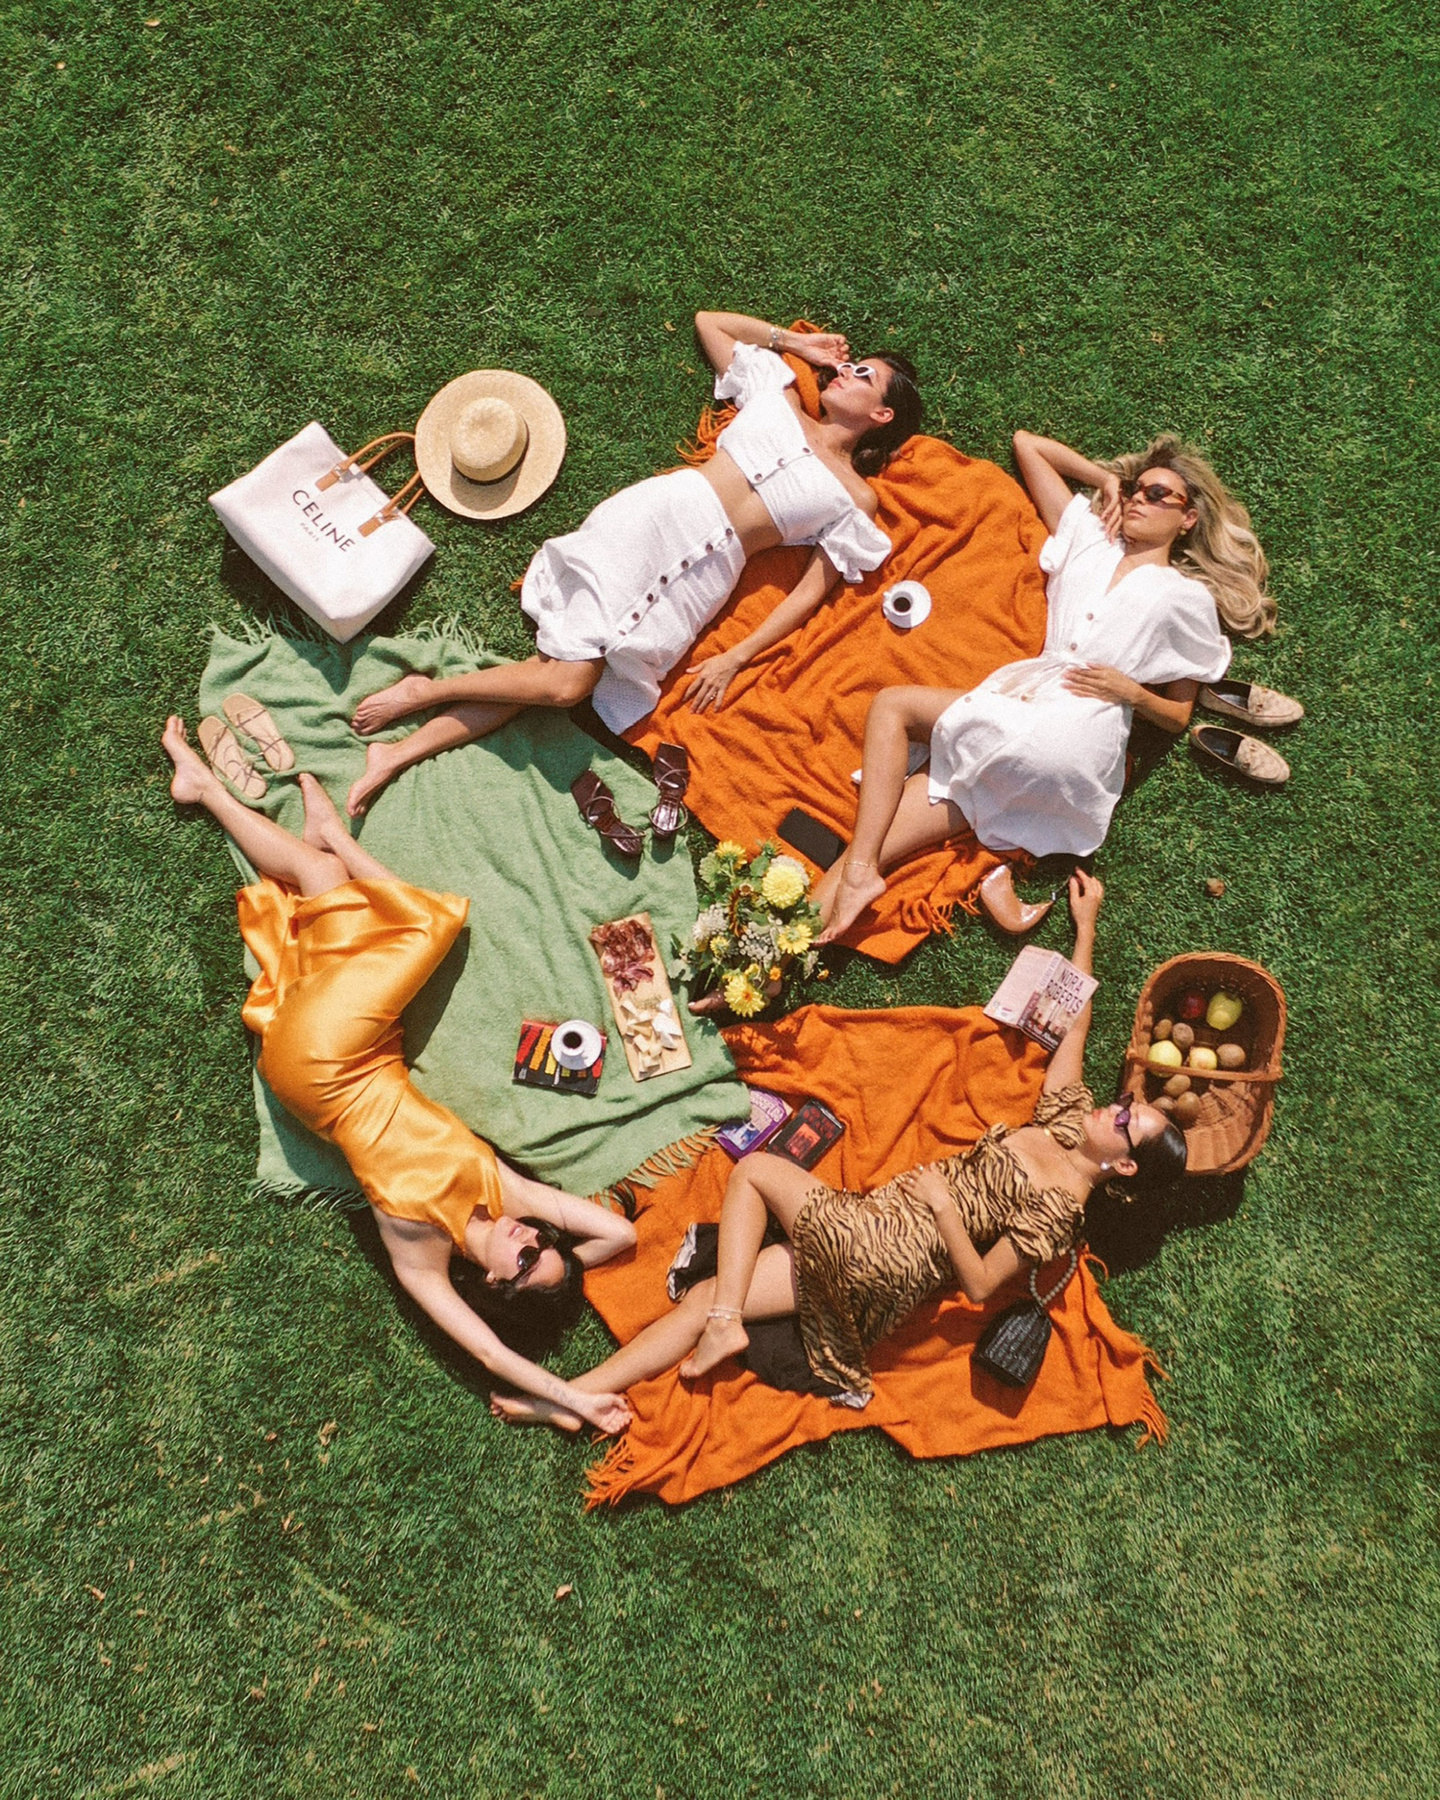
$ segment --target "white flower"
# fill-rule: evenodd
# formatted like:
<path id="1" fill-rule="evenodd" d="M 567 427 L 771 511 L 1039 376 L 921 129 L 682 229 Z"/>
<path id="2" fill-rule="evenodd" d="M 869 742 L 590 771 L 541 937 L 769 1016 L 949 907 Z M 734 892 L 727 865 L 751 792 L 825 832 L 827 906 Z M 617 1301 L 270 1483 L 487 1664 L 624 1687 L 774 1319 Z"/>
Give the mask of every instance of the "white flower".
<path id="1" fill-rule="evenodd" d="M 739 946 L 742 954 L 750 961 L 767 965 L 774 959 L 775 947 L 771 934 L 760 928 L 752 925 L 745 928 L 739 937 Z"/>
<path id="2" fill-rule="evenodd" d="M 725 909 L 717 905 L 712 905 L 700 913 L 693 928 L 693 941 L 697 947 L 702 947 L 718 932 L 723 931 L 726 921 Z"/>

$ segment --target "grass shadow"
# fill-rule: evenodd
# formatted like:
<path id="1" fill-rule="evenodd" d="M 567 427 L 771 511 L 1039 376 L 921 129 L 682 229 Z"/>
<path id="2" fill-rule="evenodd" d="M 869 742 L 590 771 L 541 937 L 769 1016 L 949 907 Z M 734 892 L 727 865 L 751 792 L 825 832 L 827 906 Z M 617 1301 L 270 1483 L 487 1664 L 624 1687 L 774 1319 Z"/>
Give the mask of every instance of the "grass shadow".
<path id="1" fill-rule="evenodd" d="M 221 549 L 218 574 L 221 584 L 243 609 L 256 616 L 258 623 L 272 618 L 291 634 L 323 633 L 324 627 L 299 608 L 255 562 L 227 531 Z M 378 615 L 364 629 L 376 635 L 397 635 L 403 610 L 421 595 L 432 577 L 435 559 L 432 555 L 426 561 Z"/>
<path id="2" fill-rule="evenodd" d="M 405 1052 L 408 1062 L 413 1065 L 421 1056 L 448 1007 L 452 995 L 468 962 L 471 943 L 471 928 L 467 924 L 458 934 L 453 944 L 435 971 L 403 1013 Z"/>
<path id="3" fill-rule="evenodd" d="M 1085 1211 L 1089 1246 L 1113 1274 L 1143 1267 L 1155 1258 L 1172 1232 L 1207 1226 L 1234 1216 L 1244 1200 L 1245 1169 L 1224 1176 L 1188 1176 L 1163 1193 L 1129 1201 L 1117 1200 L 1097 1189 Z"/>

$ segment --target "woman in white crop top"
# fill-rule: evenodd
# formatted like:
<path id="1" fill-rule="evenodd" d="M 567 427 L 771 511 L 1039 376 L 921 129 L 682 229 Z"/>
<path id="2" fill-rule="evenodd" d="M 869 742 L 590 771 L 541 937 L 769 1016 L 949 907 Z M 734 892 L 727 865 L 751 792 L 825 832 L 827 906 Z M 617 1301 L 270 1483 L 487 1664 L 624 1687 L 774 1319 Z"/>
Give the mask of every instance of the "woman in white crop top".
<path id="1" fill-rule="evenodd" d="M 854 841 L 815 890 L 826 923 L 820 943 L 840 937 L 884 890 L 884 870 L 967 827 L 994 852 L 1086 857 L 1100 846 L 1123 788 L 1128 737 L 1134 714 L 1176 735 L 1188 727 L 1198 688 L 1224 675 L 1232 650 L 1226 635 L 1261 637 L 1273 629 L 1275 606 L 1264 592 L 1266 563 L 1245 511 L 1199 454 L 1166 437 L 1110 465 L 1099 464 L 1058 442 L 1022 432 L 1015 434 L 1016 461 L 1050 535 L 1040 553 L 1049 608 L 1043 654 L 1004 666 L 968 693 L 915 687 L 884 689 L 874 698 L 867 721 Z M 1021 906 L 1004 863 L 982 883 L 979 898 L 996 923 L 1013 932 L 1031 929 L 1048 908 Z M 911 743 L 928 744 L 929 771 L 906 776 Z M 1098 501 L 1071 492 L 1072 480 L 1098 490 Z"/>
<path id="2" fill-rule="evenodd" d="M 792 332 L 744 315 L 702 312 L 695 317 L 699 342 L 717 374 L 714 393 L 738 408 L 709 462 L 642 481 L 599 504 L 576 531 L 544 542 L 522 581 L 521 608 L 538 625 L 535 657 L 440 681 L 413 674 L 361 702 L 353 722 L 358 733 L 370 735 L 419 710 L 448 709 L 399 743 L 371 744 L 365 773 L 350 791 L 349 811 L 357 815 L 401 768 L 495 730 L 525 705 L 571 706 L 593 693 L 595 710 L 611 729 L 622 733 L 654 709 L 662 682 L 730 597 L 750 556 L 779 544 L 815 547 L 800 581 L 759 628 L 734 648 L 694 666 L 687 697 L 696 708 L 718 707 L 736 670 L 799 627 L 841 579 L 853 583 L 886 560 L 891 543 L 874 522 L 878 500 L 868 481 L 920 424 L 921 404 L 911 365 L 896 352 L 853 363 L 843 334 Z M 834 373 L 822 390 L 819 421 L 802 411 L 782 351 Z"/>

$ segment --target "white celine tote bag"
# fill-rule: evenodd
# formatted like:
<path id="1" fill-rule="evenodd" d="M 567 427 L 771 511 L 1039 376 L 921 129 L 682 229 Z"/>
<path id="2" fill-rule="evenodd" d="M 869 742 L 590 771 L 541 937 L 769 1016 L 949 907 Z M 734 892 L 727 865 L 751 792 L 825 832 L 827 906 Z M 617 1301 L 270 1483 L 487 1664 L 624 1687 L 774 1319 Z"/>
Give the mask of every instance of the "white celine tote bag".
<path id="1" fill-rule="evenodd" d="M 390 432 L 348 457 L 318 422 L 313 421 L 249 472 L 209 498 L 232 537 L 285 594 L 343 644 L 357 634 L 387 605 L 433 552 L 434 544 L 407 516 L 422 487 L 417 472 L 392 499 L 366 472 L 400 443 L 414 443 L 414 433 Z"/>

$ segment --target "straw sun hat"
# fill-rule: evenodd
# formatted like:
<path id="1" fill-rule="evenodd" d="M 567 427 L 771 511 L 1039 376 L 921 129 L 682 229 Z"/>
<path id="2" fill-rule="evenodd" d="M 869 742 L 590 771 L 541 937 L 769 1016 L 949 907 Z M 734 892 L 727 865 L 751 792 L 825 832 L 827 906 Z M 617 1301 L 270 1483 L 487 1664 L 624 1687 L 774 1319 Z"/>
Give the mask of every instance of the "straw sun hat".
<path id="1" fill-rule="evenodd" d="M 566 431 L 560 408 L 542 386 L 526 376 L 503 370 L 474 370 L 448 383 L 428 403 L 416 427 L 415 457 L 422 480 L 432 497 L 454 512 L 476 519 L 498 519 L 514 515 L 534 503 L 553 484 L 566 448 Z"/>

